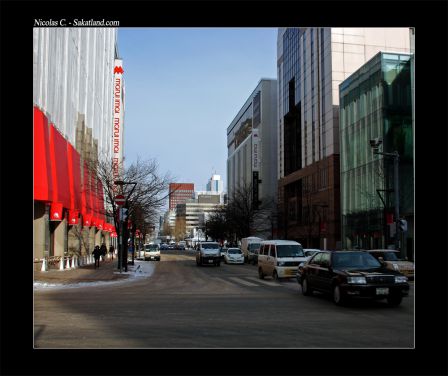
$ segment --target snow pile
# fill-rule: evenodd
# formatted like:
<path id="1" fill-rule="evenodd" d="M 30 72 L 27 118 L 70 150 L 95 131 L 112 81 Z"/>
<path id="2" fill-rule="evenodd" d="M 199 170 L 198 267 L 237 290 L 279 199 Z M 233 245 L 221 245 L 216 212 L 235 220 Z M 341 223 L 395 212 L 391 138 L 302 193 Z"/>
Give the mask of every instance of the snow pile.
<path id="1" fill-rule="evenodd" d="M 70 284 L 62 284 L 43 282 L 34 282 L 33 286 L 35 290 L 52 289 L 59 289 L 74 288 L 94 286 L 104 285 L 119 284 L 128 282 L 134 280 L 134 278 L 145 278 L 150 277 L 153 273 L 155 268 L 154 263 L 150 262 L 139 261 L 135 260 L 133 265 L 128 265 L 128 271 L 120 273 L 119 271 L 115 271 L 112 273 L 116 274 L 129 275 L 129 278 L 119 280 L 107 281 L 83 282 L 74 283 Z"/>
<path id="2" fill-rule="evenodd" d="M 133 265 L 128 265 L 128 272 L 124 272 L 120 273 L 119 271 L 115 271 L 114 274 L 120 274 L 129 275 L 130 277 L 131 278 L 148 277 L 152 275 L 154 271 L 154 263 L 150 262 L 141 261 L 135 260 Z"/>

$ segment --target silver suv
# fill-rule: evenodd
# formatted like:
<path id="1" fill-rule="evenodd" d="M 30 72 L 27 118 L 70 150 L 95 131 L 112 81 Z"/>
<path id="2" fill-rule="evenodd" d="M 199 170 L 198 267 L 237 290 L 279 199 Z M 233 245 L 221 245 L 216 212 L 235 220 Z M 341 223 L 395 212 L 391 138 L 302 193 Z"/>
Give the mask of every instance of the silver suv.
<path id="1" fill-rule="evenodd" d="M 216 242 L 199 242 L 196 253 L 196 262 L 198 266 L 205 264 L 212 264 L 220 267 L 220 245 Z"/>

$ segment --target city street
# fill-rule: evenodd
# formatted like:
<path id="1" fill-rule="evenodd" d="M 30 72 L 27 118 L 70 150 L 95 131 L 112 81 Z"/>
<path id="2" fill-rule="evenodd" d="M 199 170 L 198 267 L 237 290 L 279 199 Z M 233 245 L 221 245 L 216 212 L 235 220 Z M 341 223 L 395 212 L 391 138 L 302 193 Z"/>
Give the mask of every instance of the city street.
<path id="1" fill-rule="evenodd" d="M 160 262 L 148 261 L 156 264 L 154 273 L 148 278 L 127 281 L 119 284 L 107 284 L 85 287 L 34 291 L 34 347 L 39 348 L 412 348 L 414 344 L 414 288 L 412 283 L 409 297 L 398 307 L 390 309 L 384 301 L 374 302 L 368 301 L 354 302 L 344 307 L 335 306 L 329 297 L 317 294 L 311 297 L 303 296 L 295 279 L 276 282 L 270 278 L 258 279 L 256 266 L 246 265 L 196 266 L 193 251 L 163 251 Z"/>

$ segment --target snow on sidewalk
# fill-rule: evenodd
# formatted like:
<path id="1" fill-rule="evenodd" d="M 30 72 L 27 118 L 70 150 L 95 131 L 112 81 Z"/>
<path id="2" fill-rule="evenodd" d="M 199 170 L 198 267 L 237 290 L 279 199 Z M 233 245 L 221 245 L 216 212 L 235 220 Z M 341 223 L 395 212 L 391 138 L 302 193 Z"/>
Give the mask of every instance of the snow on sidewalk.
<path id="1" fill-rule="evenodd" d="M 113 271 L 114 274 L 128 275 L 129 277 L 124 279 L 111 281 L 80 282 L 67 284 L 63 284 L 43 282 L 34 282 L 34 290 L 51 289 L 60 289 L 75 288 L 92 286 L 118 284 L 122 284 L 131 281 L 135 280 L 137 278 L 146 278 L 150 277 L 153 273 L 155 268 L 154 263 L 150 262 L 141 261 L 135 260 L 133 265 L 128 265 L 128 271 L 120 273 L 119 271 Z"/>

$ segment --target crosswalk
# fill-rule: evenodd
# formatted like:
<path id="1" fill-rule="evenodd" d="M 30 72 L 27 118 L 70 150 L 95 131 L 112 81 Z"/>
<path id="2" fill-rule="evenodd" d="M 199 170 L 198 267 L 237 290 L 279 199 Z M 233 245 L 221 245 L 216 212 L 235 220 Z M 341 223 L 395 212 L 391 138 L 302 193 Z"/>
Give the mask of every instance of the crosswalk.
<path id="1" fill-rule="evenodd" d="M 266 286 L 275 287 L 287 286 L 294 282 L 293 280 L 284 280 L 279 282 L 272 280 L 262 280 L 256 277 L 242 276 L 238 277 L 234 276 L 230 276 L 226 278 L 220 277 L 212 277 L 213 280 L 218 283 L 227 285 L 236 286 L 234 285 L 249 287 L 253 287 L 253 288 Z"/>

